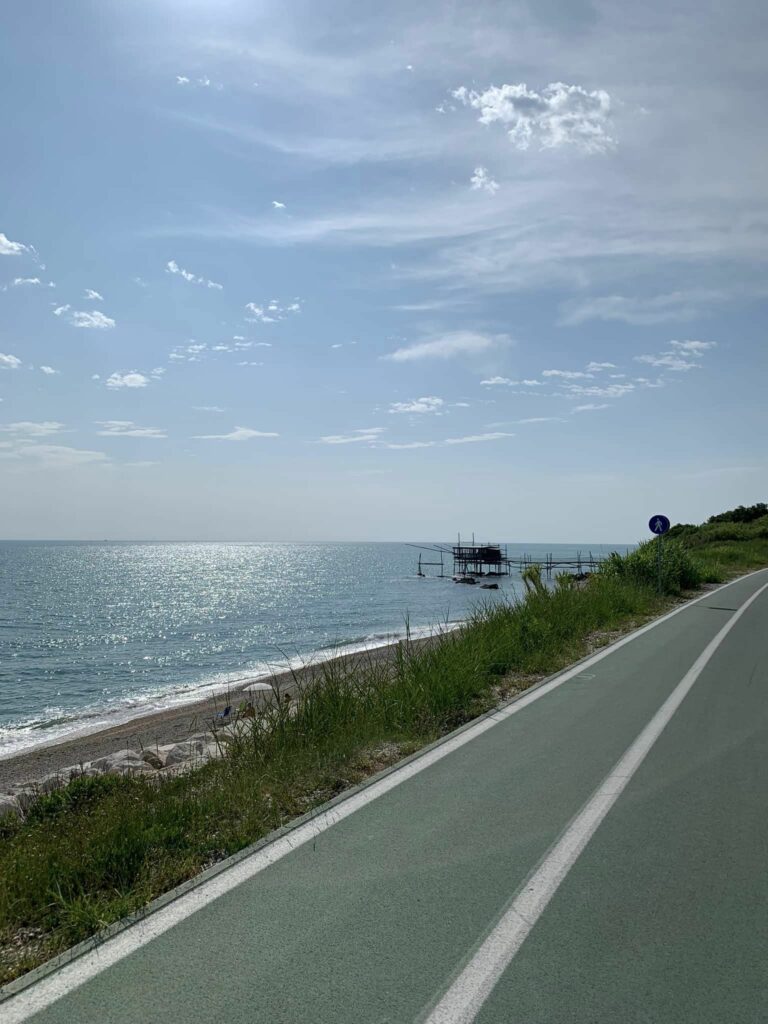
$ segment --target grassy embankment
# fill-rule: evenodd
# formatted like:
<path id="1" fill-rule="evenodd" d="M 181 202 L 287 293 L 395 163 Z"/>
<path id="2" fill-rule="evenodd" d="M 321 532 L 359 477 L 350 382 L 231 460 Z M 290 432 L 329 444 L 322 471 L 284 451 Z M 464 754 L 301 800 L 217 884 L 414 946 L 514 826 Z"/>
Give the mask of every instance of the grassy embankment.
<path id="1" fill-rule="evenodd" d="M 0 824 L 0 981 L 7 981 L 146 904 L 151 899 L 409 753 L 416 750 L 583 655 L 666 608 L 674 596 L 747 569 L 768 564 L 768 516 L 762 522 L 674 528 L 678 536 L 665 543 L 664 595 L 656 594 L 655 541 L 642 546 L 626 558 L 615 556 L 581 588 L 563 577 L 551 591 L 543 588 L 533 571 L 525 601 L 478 611 L 466 628 L 447 634 L 438 644 L 416 651 L 403 644 L 394 665 L 361 659 L 352 670 L 327 665 L 322 683 L 304 691 L 296 702 L 273 705 L 261 720 L 243 723 L 224 758 L 164 782 L 106 776 L 75 781 L 64 790 L 40 798 L 23 821 L 8 816 Z"/>

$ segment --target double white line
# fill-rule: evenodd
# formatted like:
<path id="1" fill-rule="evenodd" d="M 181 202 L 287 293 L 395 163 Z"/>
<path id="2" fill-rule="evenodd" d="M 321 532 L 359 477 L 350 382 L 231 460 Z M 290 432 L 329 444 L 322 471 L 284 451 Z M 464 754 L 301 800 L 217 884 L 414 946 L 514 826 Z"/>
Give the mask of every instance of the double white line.
<path id="1" fill-rule="evenodd" d="M 496 926 L 435 1007 L 425 1019 L 425 1024 L 471 1024 L 491 992 L 606 815 L 624 790 L 720 645 L 752 603 L 768 588 L 766 583 L 746 601 L 715 636 L 646 726 L 604 779 L 518 892 Z"/>
<path id="2" fill-rule="evenodd" d="M 476 738 L 659 625 L 713 595 L 711 591 L 639 629 L 527 693 L 509 705 L 467 727 L 437 745 L 251 853 L 236 858 L 217 873 L 181 893 L 140 920 L 101 942 L 84 944 L 38 980 L 5 1000 L 0 999 L 1 1024 L 20 1024 L 68 994 L 309 841 Z M 455 1024 L 472 1020 L 568 871 L 720 643 L 753 601 L 768 587 L 766 583 L 738 611 L 712 641 L 675 690 L 544 859 L 479 950 L 426 1019 L 427 1024 Z"/>

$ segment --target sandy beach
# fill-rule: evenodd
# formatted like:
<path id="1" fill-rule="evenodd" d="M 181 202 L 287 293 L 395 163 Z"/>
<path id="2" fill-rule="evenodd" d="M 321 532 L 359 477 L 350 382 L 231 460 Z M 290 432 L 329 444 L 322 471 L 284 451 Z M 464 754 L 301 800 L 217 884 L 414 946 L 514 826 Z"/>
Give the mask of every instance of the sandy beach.
<path id="1" fill-rule="evenodd" d="M 252 681 L 269 682 L 281 693 L 295 693 L 298 687 L 307 685 L 317 678 L 323 666 L 329 664 L 354 671 L 355 666 L 391 660 L 402 640 L 391 644 L 339 656 L 324 662 L 311 662 L 297 670 L 289 670 L 256 680 L 244 680 L 228 691 L 196 702 L 145 715 L 140 714 L 128 721 L 90 733 L 23 751 L 0 760 L 0 793 L 5 792 L 14 784 L 33 781 L 70 766 L 93 760 L 126 748 L 138 750 L 148 747 L 181 741 L 192 735 L 210 730 L 213 717 L 229 703 L 236 706 L 248 697 L 243 691 Z M 409 641 L 411 651 L 435 641 L 439 636 Z"/>

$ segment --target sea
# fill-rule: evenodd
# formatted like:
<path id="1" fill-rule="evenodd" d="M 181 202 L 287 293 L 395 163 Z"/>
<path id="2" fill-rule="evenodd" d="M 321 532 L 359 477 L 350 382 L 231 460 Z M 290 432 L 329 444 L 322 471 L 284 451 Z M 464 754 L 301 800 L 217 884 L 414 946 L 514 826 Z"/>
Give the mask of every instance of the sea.
<path id="1" fill-rule="evenodd" d="M 440 557 L 405 543 L 197 543 L 0 542 L 0 757 L 109 726 L 140 715 L 187 703 L 287 667 L 389 643 L 406 635 L 417 637 L 457 626 L 481 603 L 513 600 L 523 591 L 519 575 L 500 577 L 498 591 L 453 583 L 449 559 L 442 579 L 439 567 L 426 566 L 423 578 L 416 575 L 419 552 L 426 562 Z M 627 545 L 509 544 L 509 553 L 570 558 L 626 549 Z"/>

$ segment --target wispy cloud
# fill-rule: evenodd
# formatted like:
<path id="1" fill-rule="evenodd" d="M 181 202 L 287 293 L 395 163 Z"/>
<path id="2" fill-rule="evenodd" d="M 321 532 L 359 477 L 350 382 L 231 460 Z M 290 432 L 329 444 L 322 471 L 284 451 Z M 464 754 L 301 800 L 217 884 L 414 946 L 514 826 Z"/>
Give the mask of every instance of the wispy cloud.
<path id="1" fill-rule="evenodd" d="M 172 275 L 181 276 L 185 281 L 201 285 L 210 289 L 219 290 L 223 290 L 223 285 L 211 280 L 195 274 L 179 266 L 177 262 L 173 259 L 166 262 L 166 272 Z"/>
<path id="2" fill-rule="evenodd" d="M 275 438 L 279 436 L 279 433 L 259 431 L 237 425 L 231 432 L 226 434 L 206 435 L 195 435 L 195 439 L 220 440 L 238 442 L 245 441 L 256 438 Z"/>
<path id="3" fill-rule="evenodd" d="M 608 369 L 615 369 L 616 365 L 610 362 L 592 362 L 587 363 L 586 370 L 591 373 L 599 372 Z"/>
<path id="4" fill-rule="evenodd" d="M 97 433 L 102 436 L 119 437 L 127 437 L 161 439 L 167 437 L 167 433 L 159 428 L 147 427 L 141 427 L 131 421 L 122 421 L 112 420 L 108 421 L 96 421 L 101 428 Z"/>
<path id="5" fill-rule="evenodd" d="M 386 428 L 376 427 L 374 428 L 365 428 L 357 429 L 346 435 L 326 435 L 319 438 L 319 443 L 330 445 L 340 445 L 356 443 L 368 443 L 375 442 Z"/>
<path id="6" fill-rule="evenodd" d="M 596 404 L 594 403 L 588 403 L 579 405 L 571 409 L 571 413 L 582 413 L 590 411 L 595 411 L 605 409 L 611 406 L 607 403 Z"/>
<path id="7" fill-rule="evenodd" d="M 470 443 L 487 442 L 516 436 L 512 433 L 502 432 L 493 432 L 474 435 L 469 435 L 456 438 L 446 438 L 443 444 L 452 445 Z"/>
<path id="8" fill-rule="evenodd" d="M 499 189 L 499 184 L 490 175 L 488 171 L 485 167 L 479 166 L 474 169 L 474 172 L 470 180 L 470 188 L 473 190 L 481 190 L 493 196 Z"/>
<path id="9" fill-rule="evenodd" d="M 54 308 L 52 312 L 54 316 L 65 318 L 67 322 L 76 327 L 90 329 L 113 329 L 116 325 L 116 321 L 98 310 L 94 310 L 89 312 L 72 310 L 70 304 L 64 304 Z"/>
<path id="10" fill-rule="evenodd" d="M 587 372 L 556 369 L 548 369 L 542 371 L 542 377 L 559 378 L 566 380 L 589 379 L 593 378 L 593 373 Z"/>
<path id="11" fill-rule="evenodd" d="M 82 311 L 73 311 L 69 318 L 69 322 L 74 326 L 79 328 L 96 329 L 111 329 L 115 327 L 116 323 L 114 319 L 107 316 L 100 311 L 94 310 L 90 312 Z"/>
<path id="12" fill-rule="evenodd" d="M 143 374 L 136 371 L 131 371 L 124 373 L 115 372 L 105 381 L 106 387 L 114 390 L 119 389 L 133 389 L 144 388 L 148 386 L 150 382 L 150 378 Z"/>
<path id="13" fill-rule="evenodd" d="M 435 447 L 435 441 L 411 441 L 398 443 L 394 442 L 390 443 L 383 443 L 377 447 L 379 447 L 390 450 L 405 450 L 427 448 Z"/>
<path id="14" fill-rule="evenodd" d="M 56 421 L 45 421 L 41 422 L 25 421 L 19 421 L 0 425 L 0 432 L 7 433 L 20 437 L 40 437 L 49 436 L 58 433 L 64 429 L 64 424 Z"/>
<path id="15" fill-rule="evenodd" d="M 84 292 L 84 297 L 89 300 L 96 301 L 104 301 L 103 296 L 97 291 L 93 289 L 86 288 Z"/>
<path id="16" fill-rule="evenodd" d="M 17 369 L 22 365 L 22 361 L 14 355 L 0 352 L 0 369 Z"/>
<path id="17" fill-rule="evenodd" d="M 252 316 L 245 318 L 250 322 L 272 323 L 283 320 L 290 314 L 296 314 L 301 312 L 301 299 L 297 298 L 283 306 L 277 299 L 272 299 L 265 303 L 258 304 L 254 302 L 247 303 L 245 308 Z"/>
<path id="18" fill-rule="evenodd" d="M 564 304 L 560 324 L 566 326 L 577 325 L 590 320 L 619 321 L 634 325 L 651 325 L 667 322 L 684 322 L 696 318 L 705 307 L 727 301 L 731 294 L 727 290 L 701 288 L 675 291 L 646 297 L 618 295 L 600 296 L 584 300 L 573 300 Z"/>
<path id="19" fill-rule="evenodd" d="M 414 413 L 419 414 L 440 412 L 445 404 L 443 399 L 435 396 L 426 396 L 407 402 L 392 402 L 388 411 L 392 414 L 407 413 Z"/>
<path id="20" fill-rule="evenodd" d="M 223 91 L 223 83 L 213 81 L 207 74 L 193 79 L 186 75 L 176 75 L 175 78 L 177 86 L 190 86 L 204 88 L 212 88 L 218 91 Z"/>
<path id="21" fill-rule="evenodd" d="M 275 210 L 286 209 L 286 204 L 277 200 L 273 200 L 271 204 Z"/>
<path id="22" fill-rule="evenodd" d="M 562 385 L 562 392 L 566 398 L 584 398 L 588 397 L 621 398 L 636 390 L 636 383 L 584 385 L 569 382 Z"/>
<path id="23" fill-rule="evenodd" d="M 9 288 L 30 287 L 40 287 L 55 288 L 56 284 L 52 280 L 45 283 L 38 277 L 16 277 L 11 281 L 9 285 L 4 285 L 0 290 L 5 291 Z"/>
<path id="24" fill-rule="evenodd" d="M 492 86 L 480 93 L 462 86 L 452 92 L 453 97 L 463 104 L 481 112 L 478 121 L 487 126 L 497 122 L 504 126 L 511 141 L 520 150 L 526 150 L 536 141 L 542 149 L 573 146 L 587 153 L 604 153 L 616 144 L 610 133 L 611 101 L 609 94 L 603 90 L 588 91 L 580 86 L 554 82 L 537 92 L 523 83 Z"/>
<path id="25" fill-rule="evenodd" d="M 217 406 L 193 406 L 193 410 L 197 411 L 215 413 L 222 413 L 226 411 L 224 408 Z"/>
<path id="26" fill-rule="evenodd" d="M 203 355 L 208 348 L 207 343 L 196 342 L 193 338 L 185 345 L 175 347 L 169 354 L 169 360 L 177 362 L 182 361 L 193 362 L 197 362 L 201 361 Z M 213 350 L 221 350 L 232 351 L 228 346 L 215 346 Z"/>
<path id="27" fill-rule="evenodd" d="M 693 340 L 680 341 L 674 340 L 670 342 L 670 349 L 657 354 L 646 354 L 634 357 L 635 361 L 676 372 L 685 372 L 692 369 L 701 367 L 701 358 L 706 351 L 716 347 L 716 343 Z"/>
<path id="28" fill-rule="evenodd" d="M 510 344 L 511 340 L 508 335 L 492 335 L 471 331 L 450 332 L 399 348 L 383 357 L 396 362 L 406 362 L 427 359 L 450 359 L 458 356 L 471 355 L 487 352 L 493 348 Z"/>
<path id="29" fill-rule="evenodd" d="M 56 375 L 61 372 L 57 370 L 48 365 L 41 365 L 39 368 L 44 374 L 49 375 Z"/>
<path id="30" fill-rule="evenodd" d="M 106 463 L 108 459 L 104 452 L 76 449 L 71 447 L 55 445 L 44 445 L 33 443 L 20 443 L 15 447 L 0 451 L 0 458 L 16 460 L 29 466 L 48 470 L 69 469 L 91 463 Z"/>

